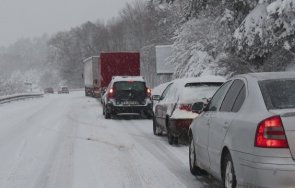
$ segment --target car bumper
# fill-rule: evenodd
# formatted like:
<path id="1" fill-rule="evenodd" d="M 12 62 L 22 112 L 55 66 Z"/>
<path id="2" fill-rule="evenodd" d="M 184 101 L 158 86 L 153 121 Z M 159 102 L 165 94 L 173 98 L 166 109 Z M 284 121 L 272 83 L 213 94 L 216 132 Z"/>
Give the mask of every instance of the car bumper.
<path id="1" fill-rule="evenodd" d="M 152 109 L 152 105 L 150 104 L 146 105 L 130 106 L 127 105 L 123 106 L 118 106 L 111 104 L 107 104 L 107 109 L 109 113 L 114 114 L 139 114 L 143 113 L 151 115 L 153 114 Z"/>
<path id="2" fill-rule="evenodd" d="M 295 163 L 292 158 L 281 158 L 275 157 L 277 158 L 268 157 L 254 156 L 246 154 L 236 153 L 234 158 L 239 157 L 234 163 L 238 164 L 237 169 L 237 179 L 239 187 L 259 187 L 278 188 L 276 187 L 285 188 L 294 188 L 295 184 Z"/>
<path id="3" fill-rule="evenodd" d="M 189 127 L 192 121 L 192 119 L 169 119 L 169 127 L 172 134 L 177 137 L 183 137 L 187 138 L 188 137 L 188 133 Z"/>

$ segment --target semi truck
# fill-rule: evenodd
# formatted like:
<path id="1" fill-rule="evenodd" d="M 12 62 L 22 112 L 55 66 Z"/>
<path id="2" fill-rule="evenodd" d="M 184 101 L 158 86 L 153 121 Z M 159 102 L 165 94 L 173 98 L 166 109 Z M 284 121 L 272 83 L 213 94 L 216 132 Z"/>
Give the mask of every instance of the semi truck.
<path id="1" fill-rule="evenodd" d="M 84 66 L 84 71 L 83 76 L 84 80 L 85 94 L 86 96 L 97 97 L 98 97 L 98 84 L 99 76 L 98 72 L 99 72 L 98 66 L 99 62 L 99 56 L 92 56 L 83 60 Z"/>
<path id="2" fill-rule="evenodd" d="M 98 97 L 103 88 L 107 87 L 111 80 L 113 76 L 140 76 L 140 52 L 102 52 L 97 56 L 93 56 L 88 58 L 84 60 L 84 76 L 85 92 L 86 96 Z"/>

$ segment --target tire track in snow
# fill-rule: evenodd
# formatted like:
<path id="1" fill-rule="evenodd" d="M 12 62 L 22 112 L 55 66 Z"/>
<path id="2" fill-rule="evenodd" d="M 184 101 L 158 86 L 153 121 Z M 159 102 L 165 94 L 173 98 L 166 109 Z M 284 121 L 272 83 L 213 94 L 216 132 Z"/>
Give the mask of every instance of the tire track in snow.
<path id="1" fill-rule="evenodd" d="M 1 157 L 2 168 L 5 169 L 6 173 L 2 175 L 1 182 L 1 187 L 18 187 L 17 184 L 29 184 L 29 179 L 34 179 L 29 176 L 30 166 L 36 164 L 36 159 L 30 151 L 33 144 L 34 146 L 34 137 L 38 135 L 42 130 L 38 125 L 43 123 L 35 123 L 37 122 L 34 117 L 38 117 L 41 113 L 45 113 L 49 103 L 43 104 L 44 100 L 33 100 L 31 105 L 28 101 L 22 101 L 18 103 L 11 103 L 10 105 L 6 105 L 4 108 L 13 113 L 0 119 L 7 123 L 5 127 L 1 126 L 2 133 L 1 140 L 0 151 L 6 151 L 8 152 L 2 153 Z M 9 109 L 18 109 L 14 112 Z M 11 120 L 11 116 L 15 118 Z M 22 104 L 25 104 L 23 108 Z M 10 121 L 6 121 L 7 118 Z"/>
<path id="2" fill-rule="evenodd" d="M 150 153 L 167 167 L 171 173 L 172 173 L 178 178 L 180 182 L 184 183 L 186 187 L 190 187 L 211 188 L 211 187 L 218 188 L 222 187 L 218 181 L 210 176 L 206 176 L 198 177 L 194 178 L 189 172 L 188 159 L 188 150 L 187 146 L 183 145 L 174 146 L 168 145 L 167 138 L 168 137 L 164 136 L 159 137 L 153 135 L 152 130 L 152 121 L 150 124 L 150 132 L 146 132 L 146 127 L 143 128 L 142 124 L 138 123 L 135 121 L 127 122 L 129 121 L 124 121 L 124 127 L 128 129 L 128 132 L 135 132 L 134 129 L 136 130 L 137 135 L 132 135 L 136 141 L 137 139 L 139 143 L 142 143 L 142 146 L 146 148 Z M 181 161 L 181 158 L 179 158 L 174 154 L 179 153 L 179 150 L 182 150 L 186 155 L 185 161 Z M 150 139 L 152 134 L 156 139 Z M 197 180 L 197 182 L 191 180 L 193 179 Z"/>
<path id="3" fill-rule="evenodd" d="M 59 135 L 56 142 L 50 159 L 39 176 L 39 179 L 36 181 L 35 188 L 72 188 L 74 168 L 73 166 L 74 162 L 74 147 L 76 139 L 77 132 L 77 128 L 78 124 L 70 118 L 69 119 L 71 111 L 67 110 L 67 116 L 65 113 L 63 117 L 67 117 L 66 119 L 62 120 L 61 124 L 62 128 L 61 130 L 47 129 L 50 131 L 57 132 L 55 133 Z M 70 106 L 68 109 L 72 109 L 77 106 Z"/>

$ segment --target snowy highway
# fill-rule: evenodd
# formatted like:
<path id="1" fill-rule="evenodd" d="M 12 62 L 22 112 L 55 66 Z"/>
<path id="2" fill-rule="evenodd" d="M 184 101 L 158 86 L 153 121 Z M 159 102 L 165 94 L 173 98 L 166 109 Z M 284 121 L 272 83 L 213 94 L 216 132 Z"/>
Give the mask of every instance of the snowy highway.
<path id="1" fill-rule="evenodd" d="M 152 121 L 144 119 L 126 119 L 105 120 L 102 114 L 102 109 L 100 104 L 96 99 L 85 97 L 83 92 L 73 92 L 68 95 L 64 94 L 46 95 L 42 98 L 14 102 L 0 105 L 0 188 L 110 188 L 180 188 L 184 187 L 193 188 L 209 188 L 221 187 L 219 182 L 209 176 L 201 177 L 195 177 L 190 174 L 188 162 L 188 147 L 184 145 L 174 146 L 169 145 L 165 136 L 159 137 L 154 136 L 152 132 Z"/>

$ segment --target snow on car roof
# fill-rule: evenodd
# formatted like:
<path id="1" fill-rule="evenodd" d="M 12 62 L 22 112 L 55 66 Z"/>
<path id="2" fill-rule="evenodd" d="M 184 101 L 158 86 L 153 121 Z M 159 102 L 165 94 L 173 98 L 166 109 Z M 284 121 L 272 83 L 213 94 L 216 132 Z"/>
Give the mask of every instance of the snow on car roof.
<path id="1" fill-rule="evenodd" d="M 141 76 L 113 76 L 112 78 L 112 82 L 125 81 L 138 81 L 145 82 L 144 78 Z"/>
<path id="2" fill-rule="evenodd" d="M 255 73 L 251 73 L 240 75 L 241 76 L 247 76 L 245 77 L 249 76 L 257 80 L 261 80 L 278 79 L 291 78 L 295 78 L 295 72 L 293 71 L 289 71 L 291 72 L 263 72 Z"/>
<path id="3" fill-rule="evenodd" d="M 207 98 L 213 97 L 212 96 L 215 91 L 210 87 L 210 89 L 209 90 L 203 89 L 199 91 L 196 91 L 201 95 L 199 95 L 195 93 L 197 88 L 193 87 L 186 87 L 187 84 L 203 83 L 205 85 L 211 83 L 218 83 L 218 85 L 224 84 L 223 83 L 227 80 L 223 77 L 219 76 L 206 76 L 197 77 L 189 78 L 184 78 L 172 80 L 173 84 L 170 90 L 166 96 L 169 100 L 180 101 L 187 101 L 185 102 L 191 101 L 195 101 L 197 97 L 198 99 Z M 216 86 L 217 90 L 218 86 Z"/>
<path id="4" fill-rule="evenodd" d="M 152 89 L 152 95 L 162 95 L 163 92 L 170 83 L 173 83 L 171 82 L 168 82 L 161 84 L 157 86 Z"/>
<path id="5" fill-rule="evenodd" d="M 196 77 L 190 78 L 186 78 L 176 79 L 173 81 L 178 83 L 176 84 L 186 85 L 184 84 L 191 83 L 222 83 L 226 81 L 226 79 L 224 77 L 220 76 L 208 76 L 210 75 L 206 76 Z"/>

